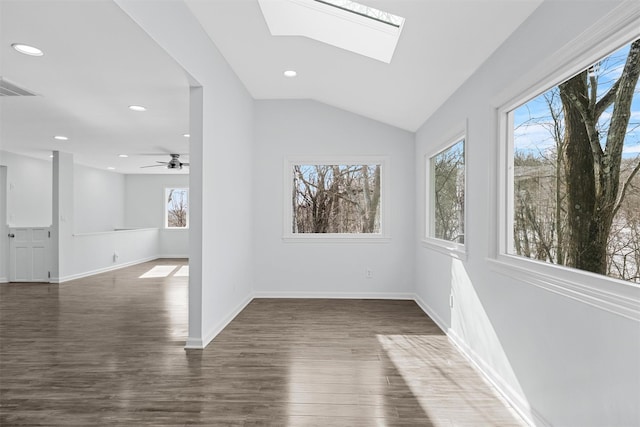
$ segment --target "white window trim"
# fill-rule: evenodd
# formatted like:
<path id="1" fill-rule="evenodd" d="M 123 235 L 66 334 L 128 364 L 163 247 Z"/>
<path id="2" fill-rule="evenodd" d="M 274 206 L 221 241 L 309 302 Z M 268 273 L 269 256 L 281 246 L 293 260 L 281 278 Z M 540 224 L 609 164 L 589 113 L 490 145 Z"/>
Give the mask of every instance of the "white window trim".
<path id="1" fill-rule="evenodd" d="M 513 169 L 511 159 L 513 152 L 512 128 L 513 122 L 511 111 L 549 89 L 556 86 L 610 53 L 640 36 L 640 2 L 628 1 L 620 5 L 577 39 L 562 48 L 536 68 L 537 75 L 525 76 L 524 80 L 534 83 L 525 88 L 510 88 L 518 95 L 505 101 L 496 109 L 498 146 L 496 172 L 496 190 L 493 196 L 496 221 L 491 244 L 489 263 L 494 271 L 506 276 L 626 318 L 640 322 L 640 287 L 626 281 L 567 267 L 510 254 L 513 244 L 513 196 Z M 494 104 L 504 97 L 504 93 L 493 100 Z"/>
<path id="2" fill-rule="evenodd" d="M 163 209 L 164 213 L 163 226 L 163 230 L 170 231 L 175 231 L 188 230 L 190 225 L 190 208 L 189 210 L 190 202 L 190 196 L 189 187 L 171 186 L 173 187 L 165 187 L 163 191 Z M 185 227 L 169 227 L 168 224 L 167 194 L 170 189 L 177 190 L 187 190 L 187 219 Z"/>
<path id="3" fill-rule="evenodd" d="M 422 234 L 421 243 L 423 247 L 434 250 L 457 259 L 466 260 L 467 256 L 466 248 L 468 244 L 467 225 L 468 227 L 468 193 L 467 188 L 468 182 L 467 178 L 468 174 L 467 155 L 468 139 L 467 124 L 465 124 L 464 129 L 457 132 L 451 137 L 444 139 L 445 142 L 435 147 L 424 156 L 425 174 L 424 180 L 425 186 L 425 204 L 424 229 Z M 432 183 L 434 179 L 431 163 L 432 158 L 461 141 L 464 140 L 464 179 L 465 191 L 464 214 L 464 243 L 459 243 L 433 237 L 432 233 L 435 227 L 435 219 L 432 214 L 432 210 L 434 201 L 432 195 Z"/>
<path id="4" fill-rule="evenodd" d="M 283 241 L 301 243 L 372 243 L 387 242 L 391 240 L 390 228 L 391 214 L 388 200 L 390 196 L 390 160 L 388 156 L 337 156 L 333 157 L 315 156 L 307 156 L 301 157 L 293 156 L 285 158 L 283 170 L 283 181 L 284 185 L 283 200 Z M 293 220 L 291 203 L 292 185 L 292 167 L 301 164 L 347 165 L 370 164 L 381 164 L 380 224 L 380 233 L 371 234 L 345 233 L 293 233 L 291 229 Z"/>

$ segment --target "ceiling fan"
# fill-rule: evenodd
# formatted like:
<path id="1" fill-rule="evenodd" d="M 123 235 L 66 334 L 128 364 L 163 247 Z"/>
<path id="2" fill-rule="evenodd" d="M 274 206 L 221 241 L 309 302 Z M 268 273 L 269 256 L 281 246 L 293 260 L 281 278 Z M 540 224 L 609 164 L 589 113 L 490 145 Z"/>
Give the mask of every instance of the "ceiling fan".
<path id="1" fill-rule="evenodd" d="M 170 154 L 171 160 L 167 162 L 155 161 L 159 164 L 154 165 L 142 166 L 141 168 L 159 167 L 163 166 L 169 169 L 176 169 L 180 170 L 184 166 L 189 166 L 189 162 L 182 162 L 179 160 L 180 154 Z"/>

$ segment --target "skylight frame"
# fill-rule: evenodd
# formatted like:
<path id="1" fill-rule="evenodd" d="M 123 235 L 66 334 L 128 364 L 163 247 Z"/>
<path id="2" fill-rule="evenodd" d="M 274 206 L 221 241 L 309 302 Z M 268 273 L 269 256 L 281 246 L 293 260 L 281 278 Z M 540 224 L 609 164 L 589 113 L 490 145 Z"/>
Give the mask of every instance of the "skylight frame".
<path id="1" fill-rule="evenodd" d="M 302 36 L 388 64 L 391 62 L 406 20 L 399 16 L 400 21 L 393 22 L 390 13 L 371 8 L 352 1 L 336 0 L 257 0 L 270 32 L 274 36 Z"/>
<path id="2" fill-rule="evenodd" d="M 314 1 L 352 13 L 398 28 L 400 28 L 404 22 L 405 19 L 399 16 L 359 3 L 349 0 L 314 0 Z"/>

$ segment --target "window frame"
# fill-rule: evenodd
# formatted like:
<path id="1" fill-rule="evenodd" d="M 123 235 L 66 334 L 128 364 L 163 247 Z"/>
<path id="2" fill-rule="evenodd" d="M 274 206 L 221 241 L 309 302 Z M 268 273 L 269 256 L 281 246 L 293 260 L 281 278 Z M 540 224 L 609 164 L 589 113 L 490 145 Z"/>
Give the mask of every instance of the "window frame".
<path id="1" fill-rule="evenodd" d="M 390 191 L 390 160 L 388 156 L 364 156 L 292 156 L 284 158 L 283 177 L 283 209 L 282 213 L 283 223 L 283 241 L 288 242 L 308 243 L 319 242 L 327 243 L 346 242 L 355 242 L 359 243 L 372 242 L 387 242 L 391 240 L 390 228 L 391 215 L 388 202 Z M 292 173 L 294 165 L 363 165 L 380 164 L 381 193 L 380 198 L 380 233 L 293 233 L 292 226 L 293 217 L 291 196 L 293 189 Z"/>
<path id="2" fill-rule="evenodd" d="M 467 228 L 468 224 L 468 193 L 467 188 L 468 182 L 467 161 L 468 133 L 465 125 L 464 129 L 457 132 L 451 137 L 444 139 L 445 142 L 438 145 L 424 155 L 424 165 L 425 175 L 424 179 L 425 187 L 425 203 L 424 228 L 421 241 L 422 245 L 458 259 L 466 260 L 467 255 L 466 248 L 468 244 Z M 459 143 L 463 140 L 464 174 L 464 211 L 463 215 L 464 219 L 464 244 L 435 237 L 435 217 L 434 213 L 435 203 L 434 190 L 433 185 L 435 181 L 435 172 L 432 166 L 432 160 L 438 155 Z"/>
<path id="3" fill-rule="evenodd" d="M 640 308 L 637 302 L 640 295 L 640 287 L 630 282 L 565 266 L 549 263 L 512 254 L 513 246 L 513 211 L 514 207 L 513 192 L 513 111 L 546 91 L 560 84 L 621 47 L 640 37 L 640 5 L 628 3 L 618 7 L 581 36 L 558 50 L 513 86 L 492 100 L 492 104 L 499 106 L 495 109 L 497 145 L 494 168 L 495 190 L 492 203 L 495 222 L 492 226 L 488 261 L 494 271 L 515 280 L 529 284 L 626 318 L 640 321 Z M 504 94 L 517 94 L 508 98 Z"/>
<path id="4" fill-rule="evenodd" d="M 164 217 L 163 228 L 165 230 L 169 230 L 173 231 L 180 230 L 188 230 L 190 225 L 190 211 L 189 207 L 190 203 L 189 187 L 175 187 L 164 187 L 163 196 L 163 213 Z M 167 199 L 169 190 L 186 190 L 187 194 L 187 208 L 186 227 L 170 227 L 168 224 L 168 216 Z"/>

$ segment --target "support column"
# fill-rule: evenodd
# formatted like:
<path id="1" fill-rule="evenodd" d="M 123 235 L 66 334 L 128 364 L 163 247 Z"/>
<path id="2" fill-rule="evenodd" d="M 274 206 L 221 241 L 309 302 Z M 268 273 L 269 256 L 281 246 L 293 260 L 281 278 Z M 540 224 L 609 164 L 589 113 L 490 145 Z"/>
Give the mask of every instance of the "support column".
<path id="1" fill-rule="evenodd" d="M 202 304 L 202 273 L 203 261 L 202 254 L 203 240 L 202 236 L 203 222 L 203 211 L 202 207 L 203 193 L 203 166 L 202 162 L 203 118 L 203 87 L 190 86 L 190 160 L 189 193 L 190 210 L 189 227 L 189 326 L 189 333 L 185 347 L 200 349 L 204 347 L 203 338 L 202 315 L 203 308 Z"/>
<path id="2" fill-rule="evenodd" d="M 7 166 L 0 166 L 0 283 L 6 283 L 9 279 L 9 244 L 7 222 Z"/>
<path id="3" fill-rule="evenodd" d="M 53 151 L 53 163 L 52 220 L 51 247 L 52 262 L 51 269 L 51 283 L 59 283 L 70 271 L 70 264 L 73 260 L 74 204 L 74 166 L 72 154 Z"/>

